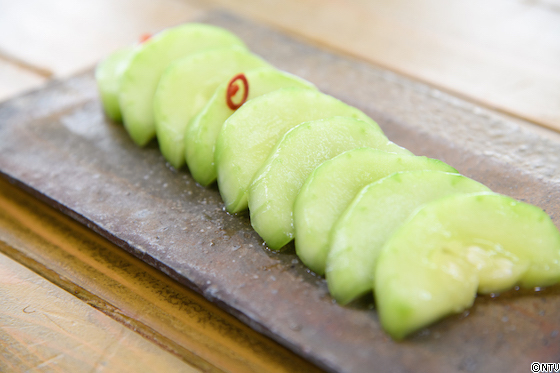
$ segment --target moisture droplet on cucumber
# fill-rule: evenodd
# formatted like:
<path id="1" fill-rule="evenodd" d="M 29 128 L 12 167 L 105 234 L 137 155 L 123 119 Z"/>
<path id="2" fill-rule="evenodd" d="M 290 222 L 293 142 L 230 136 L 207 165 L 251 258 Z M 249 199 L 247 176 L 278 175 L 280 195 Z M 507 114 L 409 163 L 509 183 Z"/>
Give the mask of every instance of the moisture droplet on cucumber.
<path id="1" fill-rule="evenodd" d="M 187 164 L 194 179 L 204 187 L 216 180 L 217 174 L 214 158 L 216 141 L 223 124 L 235 111 L 227 106 L 225 97 L 229 81 L 227 81 L 217 88 L 214 94 L 207 104 L 201 111 L 189 124 L 185 136 L 185 147 Z M 296 87 L 312 89 L 316 89 L 312 84 L 296 76 L 271 68 L 262 68 L 245 72 L 249 88 L 247 100 L 251 99 L 284 87 Z"/>
<path id="2" fill-rule="evenodd" d="M 326 266 L 326 276 L 330 292 L 339 303 L 345 304 L 373 289 L 375 266 L 376 260 L 385 242 L 408 217 L 412 213 L 421 206 L 433 200 L 453 194 L 460 194 L 491 191 L 485 186 L 464 176 L 437 171 L 419 170 L 396 173 L 366 186 L 356 197 L 342 215 L 333 228 L 331 235 L 331 244 Z"/>
<path id="3" fill-rule="evenodd" d="M 190 23 L 165 30 L 153 36 L 148 40 L 134 53 L 126 70 L 122 75 L 119 96 L 119 102 L 125 126 L 130 136 L 138 145 L 142 146 L 149 142 L 156 134 L 153 110 L 153 99 L 156 88 L 162 74 L 169 64 L 178 59 L 206 49 L 233 46 L 245 47 L 244 43 L 235 35 L 221 28 L 204 24 Z"/>
<path id="4" fill-rule="evenodd" d="M 278 250 L 292 240 L 294 236 L 293 217 L 293 208 L 294 202 L 301 187 L 311 172 L 322 163 L 345 151 L 357 148 L 368 147 L 395 153 L 410 155 L 409 151 L 389 141 L 378 126 L 357 119 L 346 117 L 335 117 L 300 124 L 288 131 L 278 143 L 256 175 L 250 187 L 248 196 L 251 223 L 256 232 L 262 237 L 270 249 Z"/>
<path id="5" fill-rule="evenodd" d="M 157 136 L 161 152 L 173 167 L 180 168 L 185 162 L 185 133 L 190 120 L 195 117 L 213 95 L 217 87 L 237 73 L 247 70 L 270 65 L 259 57 L 239 47 L 227 47 L 208 50 L 194 54 L 179 60 L 170 65 L 163 74 L 157 88 L 154 98 L 153 107 Z"/>
<path id="6" fill-rule="evenodd" d="M 122 116 L 119 103 L 120 82 L 122 75 L 128 66 L 136 47 L 128 47 L 116 51 L 107 57 L 97 65 L 95 72 L 95 76 L 103 108 L 108 117 L 115 121 L 122 121 Z"/>
<path id="7" fill-rule="evenodd" d="M 330 232 L 336 221 L 361 189 L 369 184 L 395 172 L 424 169 L 435 170 L 455 173 L 455 169 L 439 160 L 418 156 L 399 155 L 368 148 L 362 148 L 348 151 L 332 159 L 325 162 L 314 170 L 301 188 L 294 205 L 294 220 L 296 252 L 300 258 L 310 269 L 319 274 L 324 274 L 327 256 L 330 246 Z"/>
<path id="8" fill-rule="evenodd" d="M 329 95 L 308 89 L 294 88 L 283 88 L 253 99 L 247 102 L 226 120 L 218 137 L 215 158 L 218 174 L 218 181 L 219 189 L 228 211 L 234 213 L 247 209 L 247 192 L 254 175 L 262 165 L 276 144 L 288 130 L 304 122 L 336 116 L 346 116 L 363 120 L 377 126 L 375 122 L 361 111 L 342 102 Z"/>
<path id="9" fill-rule="evenodd" d="M 449 196 L 425 205 L 388 240 L 378 259 L 375 275 L 375 298 L 382 326 L 394 338 L 399 339 L 449 314 L 457 313 L 472 305 L 477 290 L 482 293 L 497 292 L 508 289 L 517 284 L 527 288 L 550 285 L 560 281 L 560 233 L 546 213 L 536 207 L 505 196 L 491 193 Z"/>

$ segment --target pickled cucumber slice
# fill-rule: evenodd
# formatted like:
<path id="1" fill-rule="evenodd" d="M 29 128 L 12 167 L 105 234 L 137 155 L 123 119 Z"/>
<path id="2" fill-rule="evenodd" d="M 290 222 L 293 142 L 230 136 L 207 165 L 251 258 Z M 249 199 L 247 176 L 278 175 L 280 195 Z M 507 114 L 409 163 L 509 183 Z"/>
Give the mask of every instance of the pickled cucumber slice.
<path id="1" fill-rule="evenodd" d="M 264 240 L 270 249 L 277 250 L 281 248 L 293 239 L 294 235 L 293 218 L 293 208 L 294 202 L 301 187 L 311 172 L 322 163 L 345 151 L 357 148 L 368 147 L 391 152 L 412 155 L 409 151 L 389 141 L 378 126 L 357 119 L 346 117 L 332 117 L 332 118 L 303 123 L 289 130 L 278 143 L 256 175 L 249 189 L 248 200 L 252 226 L 255 230 Z"/>
<path id="2" fill-rule="evenodd" d="M 214 94 L 207 104 L 195 118 L 189 123 L 185 137 L 186 161 L 193 178 L 202 185 L 208 185 L 216 180 L 217 174 L 214 158 L 216 141 L 223 124 L 234 111 L 227 106 L 226 99 L 226 91 L 229 81 L 225 81 L 221 86 L 217 88 Z M 296 87 L 312 89 L 316 89 L 312 84 L 296 76 L 271 68 L 263 68 L 245 72 L 249 87 L 248 100 L 284 87 Z"/>
<path id="3" fill-rule="evenodd" d="M 120 83 L 122 75 L 128 66 L 134 52 L 137 47 L 130 46 L 116 51 L 109 55 L 97 65 L 95 72 L 95 76 L 103 108 L 108 117 L 114 121 L 122 121 L 122 116 L 118 97 L 120 89 Z"/>
<path id="4" fill-rule="evenodd" d="M 330 233 L 334 224 L 360 190 L 367 185 L 395 172 L 400 171 L 427 169 L 449 172 L 457 172 L 454 168 L 438 160 L 425 157 L 400 155 L 393 154 L 374 149 L 364 148 L 347 151 L 332 159 L 325 162 L 314 170 L 300 190 L 294 205 L 294 220 L 296 252 L 300 258 L 310 269 L 319 274 L 324 274 L 326 261 L 330 245 Z"/>
<path id="5" fill-rule="evenodd" d="M 178 59 L 206 49 L 230 46 L 244 47 L 244 43 L 235 35 L 221 28 L 204 24 L 190 23 L 165 30 L 153 36 L 143 44 L 134 55 L 122 77 L 119 95 L 119 102 L 125 126 L 130 136 L 138 145 L 142 146 L 149 142 L 156 134 L 153 110 L 153 97 L 162 73 L 170 63 Z"/>
<path id="6" fill-rule="evenodd" d="M 336 116 L 347 116 L 366 121 L 374 125 L 378 125 L 361 111 L 325 94 L 313 90 L 298 88 L 282 88 L 247 102 L 225 121 L 216 144 L 215 162 L 217 167 L 219 189 L 228 211 L 234 213 L 247 209 L 247 192 L 254 175 L 262 165 L 276 144 L 288 130 L 304 122 Z"/>
<path id="7" fill-rule="evenodd" d="M 503 291 L 517 284 L 523 287 L 547 286 L 560 281 L 560 233 L 551 220 L 541 209 L 502 195 L 488 193 L 484 194 L 450 196 L 425 205 L 388 240 L 378 259 L 375 275 L 375 297 L 381 323 L 387 332 L 397 340 L 447 315 L 459 312 L 472 305 L 477 291 L 483 293 Z"/>
<path id="8" fill-rule="evenodd" d="M 489 188 L 473 180 L 461 175 L 429 170 L 419 170 L 396 173 L 367 186 L 359 193 L 334 226 L 331 235 L 331 244 L 326 266 L 326 276 L 330 293 L 339 303 L 344 304 L 373 289 L 375 266 L 377 258 L 385 242 L 408 217 L 413 212 L 426 203 L 449 195 L 482 192 L 491 192 Z"/>
<path id="9" fill-rule="evenodd" d="M 208 50 L 191 55 L 173 63 L 162 75 L 155 94 L 153 105 L 157 136 L 162 154 L 173 167 L 178 168 L 185 164 L 185 134 L 189 121 L 196 116 L 212 96 L 219 85 L 237 73 L 256 68 L 270 65 L 259 57 L 237 46 Z"/>

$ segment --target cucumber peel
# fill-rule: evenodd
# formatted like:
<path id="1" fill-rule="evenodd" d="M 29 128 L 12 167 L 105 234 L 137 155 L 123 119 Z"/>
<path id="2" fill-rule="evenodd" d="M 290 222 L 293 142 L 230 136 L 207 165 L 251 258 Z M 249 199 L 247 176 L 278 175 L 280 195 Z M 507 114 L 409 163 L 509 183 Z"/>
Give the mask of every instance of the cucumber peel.
<path id="1" fill-rule="evenodd" d="M 147 144 L 156 134 L 153 110 L 153 98 L 161 75 L 171 62 L 186 56 L 207 49 L 231 46 L 245 47 L 245 45 L 238 37 L 226 30 L 215 26 L 197 23 L 189 23 L 165 30 L 153 36 L 142 44 L 135 52 L 121 78 L 119 97 L 119 103 L 125 127 L 134 142 L 141 146 Z"/>
<path id="2" fill-rule="evenodd" d="M 385 242 L 406 219 L 417 209 L 428 202 L 450 195 L 490 191 L 487 187 L 465 176 L 430 170 L 419 170 L 395 173 L 367 186 L 359 193 L 334 226 L 331 235 L 331 244 L 326 266 L 326 277 L 331 295 L 341 304 L 345 304 L 373 289 L 376 261 Z"/>
<path id="3" fill-rule="evenodd" d="M 119 103 L 119 95 L 121 78 L 129 63 L 137 47 L 131 46 L 116 51 L 109 55 L 97 65 L 95 72 L 95 77 L 100 95 L 103 108 L 108 117 L 112 120 L 118 122 L 122 121 L 122 115 Z"/>
<path id="4" fill-rule="evenodd" d="M 216 180 L 217 174 L 214 157 L 216 142 L 220 131 L 224 123 L 235 111 L 228 106 L 225 99 L 227 87 L 229 82 L 225 81 L 216 90 L 206 105 L 189 124 L 185 136 L 186 161 L 192 176 L 200 185 L 207 186 Z M 245 73 L 248 82 L 249 90 L 247 101 L 280 88 L 291 87 L 296 87 L 312 89 L 316 89 L 311 83 L 291 74 L 269 67 L 250 70 Z"/>
<path id="5" fill-rule="evenodd" d="M 269 66 L 264 60 L 240 47 L 235 46 L 207 50 L 190 55 L 171 64 L 162 75 L 153 100 L 153 107 L 157 136 L 161 152 L 169 163 L 177 169 L 186 163 L 185 156 L 185 142 L 184 137 L 190 120 L 196 116 L 212 96 L 219 85 L 237 73 L 254 68 Z"/>
<path id="6" fill-rule="evenodd" d="M 253 99 L 247 102 L 225 121 L 217 140 L 215 158 L 218 174 L 218 185 L 227 210 L 232 213 L 240 212 L 246 209 L 248 205 L 247 192 L 254 175 L 262 165 L 276 144 L 287 131 L 299 124 L 304 122 L 336 116 L 347 116 L 363 120 L 377 126 L 375 122 L 361 111 L 342 102 L 331 96 L 313 90 L 298 88 L 283 88 Z"/>
<path id="7" fill-rule="evenodd" d="M 517 284 L 527 288 L 550 285 L 560 281 L 560 233 L 547 214 L 537 207 L 494 193 L 449 196 L 427 204 L 398 229 L 385 245 L 377 261 L 375 276 L 375 299 L 382 326 L 394 339 L 399 339 L 450 314 L 459 312 L 472 305 L 477 291 L 481 293 L 498 292 L 508 289 Z"/>
<path id="8" fill-rule="evenodd" d="M 363 187 L 395 172 L 422 169 L 436 170 L 454 173 L 455 169 L 441 161 L 421 156 L 400 155 L 369 148 L 361 148 L 345 152 L 323 163 L 313 171 L 302 187 L 294 204 L 294 215 L 295 241 L 296 252 L 302 261 L 317 274 L 324 274 L 327 256 L 330 248 L 330 233 L 335 223 L 353 199 Z"/>
<path id="9" fill-rule="evenodd" d="M 311 172 L 323 162 L 336 156 L 345 151 L 357 148 L 368 147 L 391 152 L 405 154 L 411 153 L 389 141 L 379 127 L 357 119 L 346 117 L 333 117 L 315 121 L 302 123 L 288 131 L 278 143 L 256 175 L 249 189 L 248 198 L 251 221 L 253 228 L 264 240 L 269 248 L 273 250 L 279 250 L 294 238 L 293 215 L 293 208 L 294 202 L 301 187 Z"/>

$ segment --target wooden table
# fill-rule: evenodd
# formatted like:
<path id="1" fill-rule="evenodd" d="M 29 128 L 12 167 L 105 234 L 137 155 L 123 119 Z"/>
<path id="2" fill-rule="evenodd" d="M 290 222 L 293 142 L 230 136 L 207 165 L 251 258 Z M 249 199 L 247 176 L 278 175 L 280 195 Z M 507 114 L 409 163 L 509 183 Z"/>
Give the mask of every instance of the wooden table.
<path id="1" fill-rule="evenodd" d="M 473 2 L 430 0 L 419 2 L 391 1 L 287 0 L 280 2 L 247 1 L 236 3 L 218 0 L 166 0 L 155 3 L 147 0 L 91 1 L 74 2 L 67 0 L 44 2 L 31 0 L 15 2 L 0 0 L 0 100 L 5 100 L 55 79 L 64 79 L 89 68 L 110 51 L 135 41 L 140 34 L 194 19 L 213 9 L 222 8 L 342 54 L 356 57 L 522 120 L 524 125 L 554 138 L 560 130 L 560 4 L 557 0 Z M 120 249 L 91 231 L 0 178 L 0 371 L 201 371 L 278 372 L 313 371 L 317 368 L 276 343 L 254 331 L 198 295 Z"/>

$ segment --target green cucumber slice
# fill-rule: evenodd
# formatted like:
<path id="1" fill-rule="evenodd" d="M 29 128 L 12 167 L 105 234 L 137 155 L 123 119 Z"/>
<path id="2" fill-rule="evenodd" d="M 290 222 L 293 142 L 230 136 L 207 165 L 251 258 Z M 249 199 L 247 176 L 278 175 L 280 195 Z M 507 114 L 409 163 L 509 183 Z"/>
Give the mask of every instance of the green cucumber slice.
<path id="1" fill-rule="evenodd" d="M 421 206 L 429 202 L 452 194 L 484 192 L 490 192 L 489 188 L 465 176 L 430 170 L 419 170 L 396 173 L 366 186 L 356 197 L 342 215 L 333 228 L 331 235 L 331 244 L 326 266 L 326 277 L 331 295 L 341 304 L 345 304 L 373 289 L 375 263 L 385 242 L 408 217 Z"/>
<path id="2" fill-rule="evenodd" d="M 259 57 L 239 47 L 227 47 L 202 51 L 179 60 L 170 65 L 162 75 L 155 94 L 153 105 L 157 136 L 161 152 L 167 160 L 173 167 L 178 168 L 185 164 L 185 133 L 190 120 L 196 116 L 212 96 L 219 85 L 237 73 L 256 68 L 270 65 Z"/>
<path id="3" fill-rule="evenodd" d="M 293 209 L 294 202 L 301 187 L 311 172 L 323 162 L 351 149 L 368 147 L 395 153 L 412 154 L 407 150 L 389 141 L 378 126 L 357 119 L 346 117 L 334 117 L 300 124 L 288 131 L 278 143 L 256 175 L 249 189 L 248 202 L 252 226 L 255 230 L 264 240 L 269 248 L 273 250 L 279 250 L 294 238 Z"/>
<path id="4" fill-rule="evenodd" d="M 236 46 L 244 47 L 244 43 L 235 35 L 221 28 L 205 24 L 189 23 L 165 30 L 153 36 L 141 45 L 132 57 L 127 69 L 122 75 L 119 96 L 119 102 L 125 127 L 132 138 L 138 145 L 142 146 L 149 142 L 156 134 L 153 110 L 153 98 L 158 83 L 162 74 L 169 64 L 178 59 L 206 49 L 238 45 Z"/>
<path id="5" fill-rule="evenodd" d="M 247 192 L 254 175 L 262 165 L 276 144 L 288 130 L 304 122 L 336 116 L 347 116 L 363 120 L 377 126 L 377 124 L 361 111 L 325 94 L 313 90 L 298 88 L 283 88 L 253 99 L 247 102 L 225 121 L 216 144 L 215 160 L 218 173 L 218 183 L 220 192 L 229 212 L 235 213 L 246 209 L 248 205 Z"/>
<path id="6" fill-rule="evenodd" d="M 560 281 L 560 233 L 551 220 L 541 209 L 505 196 L 491 193 L 450 196 L 427 204 L 406 222 L 387 242 L 378 259 L 375 275 L 375 298 L 382 326 L 394 339 L 399 339 L 449 314 L 457 313 L 472 305 L 477 291 L 484 293 L 503 291 L 517 284 L 523 287 L 547 286 Z"/>
<path id="7" fill-rule="evenodd" d="M 330 233 L 335 223 L 353 199 L 362 188 L 369 184 L 395 172 L 411 170 L 428 169 L 449 172 L 457 172 L 454 168 L 438 160 L 425 157 L 400 155 L 393 154 L 373 149 L 363 148 L 348 151 L 324 163 L 315 169 L 302 187 L 296 199 L 294 206 L 294 215 L 295 241 L 296 251 L 301 260 L 312 270 L 318 274 L 324 274 L 326 261 L 330 246 Z"/>
<path id="8" fill-rule="evenodd" d="M 119 102 L 120 83 L 122 75 L 126 69 L 137 47 L 130 46 L 116 51 L 109 55 L 97 65 L 95 72 L 95 76 L 103 108 L 108 117 L 114 121 L 120 122 L 122 118 Z"/>
<path id="9" fill-rule="evenodd" d="M 217 180 L 217 173 L 214 158 L 216 141 L 223 124 L 235 111 L 229 108 L 226 102 L 226 91 L 229 81 L 225 81 L 216 90 L 214 94 L 207 104 L 195 118 L 189 123 L 185 137 L 186 161 L 193 178 L 204 187 Z M 316 89 L 312 84 L 294 75 L 271 68 L 262 68 L 245 72 L 249 87 L 248 100 L 284 87 L 296 87 L 312 89 Z"/>

